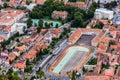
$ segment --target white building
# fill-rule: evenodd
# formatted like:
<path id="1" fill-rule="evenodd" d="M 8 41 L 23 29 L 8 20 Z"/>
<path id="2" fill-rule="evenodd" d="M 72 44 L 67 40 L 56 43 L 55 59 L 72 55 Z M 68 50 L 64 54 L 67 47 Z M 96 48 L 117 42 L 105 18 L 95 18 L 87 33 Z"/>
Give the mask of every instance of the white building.
<path id="1" fill-rule="evenodd" d="M 26 31 L 27 25 L 26 23 L 15 23 L 11 28 L 11 33 L 19 32 L 19 34 L 23 34 L 24 33 L 23 30 L 25 29 Z"/>
<path id="2" fill-rule="evenodd" d="M 24 6 L 28 8 L 27 9 L 31 10 L 38 4 L 32 3 L 28 5 L 26 5 Z"/>
<path id="3" fill-rule="evenodd" d="M 113 17 L 114 12 L 103 8 L 98 8 L 100 9 L 96 9 L 94 15 L 95 18 L 98 19 L 107 19 L 111 20 Z"/>
<path id="4" fill-rule="evenodd" d="M 116 0 L 100 0 L 100 3 L 107 4 L 105 3 L 109 3 L 113 1 L 118 1 Z"/>
<path id="5" fill-rule="evenodd" d="M 17 32 L 19 32 L 19 34 L 23 34 L 25 32 L 23 32 L 25 28 L 26 31 L 27 25 L 26 23 L 16 23 L 11 26 L 6 26 L 1 30 L 0 31 L 0 37 L 1 35 L 0 40 L 2 40 L 1 37 L 3 37 L 3 39 L 7 40 L 9 38 Z"/>
<path id="6" fill-rule="evenodd" d="M 5 39 L 3 40 L 8 40 L 13 34 L 9 31 L 3 31 L 0 33 L 0 37 L 1 36 Z M 3 33 L 2 34 L 2 32 L 3 32 Z"/>

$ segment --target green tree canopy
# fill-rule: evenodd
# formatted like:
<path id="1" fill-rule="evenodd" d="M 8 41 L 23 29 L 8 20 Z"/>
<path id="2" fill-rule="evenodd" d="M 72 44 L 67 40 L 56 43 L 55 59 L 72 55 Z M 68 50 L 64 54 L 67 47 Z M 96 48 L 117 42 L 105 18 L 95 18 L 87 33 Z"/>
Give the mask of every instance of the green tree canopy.
<path id="1" fill-rule="evenodd" d="M 94 11 L 95 13 L 96 8 L 98 8 L 99 4 L 98 4 L 95 2 L 94 1 L 90 7 L 89 6 L 88 13 L 90 17 L 93 17 L 94 15 Z"/>
<path id="2" fill-rule="evenodd" d="M 3 8 L 6 8 L 10 6 L 6 3 L 4 3 L 3 6 Z"/>
<path id="3" fill-rule="evenodd" d="M 31 27 L 33 22 L 32 23 L 32 19 L 30 17 L 26 22 L 28 27 Z"/>

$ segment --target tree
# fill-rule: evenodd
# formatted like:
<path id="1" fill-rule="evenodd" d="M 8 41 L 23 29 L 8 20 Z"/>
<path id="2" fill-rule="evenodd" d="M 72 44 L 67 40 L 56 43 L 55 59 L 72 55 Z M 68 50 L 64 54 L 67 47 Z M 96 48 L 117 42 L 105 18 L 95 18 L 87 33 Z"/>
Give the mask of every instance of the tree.
<path id="1" fill-rule="evenodd" d="M 40 68 L 37 72 L 37 76 L 40 78 L 44 77 L 46 75 L 44 73 Z"/>
<path id="2" fill-rule="evenodd" d="M 110 40 L 109 43 L 109 47 L 111 45 L 115 45 L 115 41 L 114 40 Z"/>
<path id="3" fill-rule="evenodd" d="M 38 8 L 33 8 L 31 12 L 29 14 L 30 17 L 34 19 L 38 19 L 43 18 L 43 12 L 42 14 L 43 11 Z"/>
<path id="4" fill-rule="evenodd" d="M 6 8 L 10 6 L 6 3 L 4 3 L 3 6 L 3 8 Z"/>
<path id="5" fill-rule="evenodd" d="M 28 78 L 24 78 L 23 80 L 30 80 Z"/>
<path id="6" fill-rule="evenodd" d="M 33 23 L 31 18 L 30 18 L 26 21 L 28 28 L 32 26 L 32 22 Z"/>
<path id="7" fill-rule="evenodd" d="M 93 2 L 89 8 L 87 12 L 91 18 L 92 17 L 94 16 L 94 11 L 95 13 L 96 8 L 98 8 L 98 4 L 95 2 Z"/>
<path id="8" fill-rule="evenodd" d="M 51 21 L 50 26 L 53 27 L 53 23 Z"/>
<path id="9" fill-rule="evenodd" d="M 41 31 L 39 30 L 43 28 L 43 20 L 41 18 L 38 22 L 37 33 L 38 33 Z"/>
<path id="10" fill-rule="evenodd" d="M 115 1 L 110 2 L 112 3 L 108 3 L 104 4 L 104 7 L 110 9 L 111 9 L 116 6 L 117 6 L 117 2 Z"/>
<path id="11" fill-rule="evenodd" d="M 27 30 L 25 26 L 23 28 L 23 33 L 26 34 L 27 32 Z"/>
<path id="12" fill-rule="evenodd" d="M 24 6 L 18 6 L 17 9 L 24 10 L 26 10 L 26 7 Z"/>
<path id="13" fill-rule="evenodd" d="M 50 24 L 46 22 L 45 23 L 45 28 L 50 28 Z"/>
<path id="14" fill-rule="evenodd" d="M 71 80 L 76 80 L 76 71 L 71 71 L 73 72 L 69 71 L 71 72 L 67 72 L 67 74 Z"/>
<path id="15" fill-rule="evenodd" d="M 26 4 L 28 5 L 32 2 L 30 0 L 26 0 Z"/>
<path id="16" fill-rule="evenodd" d="M 72 79 L 71 77 L 72 80 L 76 80 L 76 72 L 74 70 L 72 73 Z"/>
<path id="17" fill-rule="evenodd" d="M 65 22 L 72 21 L 73 21 L 73 26 L 71 27 L 79 27 L 77 26 L 83 27 L 83 20 L 84 22 L 88 21 L 88 20 L 93 17 L 95 9 L 97 8 L 95 7 L 98 7 L 96 3 L 93 3 L 91 7 L 89 9 L 87 14 L 86 11 L 79 8 L 68 5 L 63 5 L 65 4 L 61 1 L 55 0 L 48 0 L 46 1 L 45 1 L 44 5 L 38 5 L 33 8 L 32 11 L 29 12 L 29 17 L 33 19 L 39 19 L 47 17 L 47 18 L 51 18 L 51 15 L 54 10 L 62 11 L 66 11 L 68 12 L 67 19 L 66 18 Z M 47 28 L 51 27 L 51 24 L 48 24 L 46 22 L 44 26 Z M 91 17 L 91 13 L 92 13 L 92 17 Z M 76 0 L 71 0 L 74 1 Z"/>
<path id="18" fill-rule="evenodd" d="M 80 12 L 79 9 L 75 9 L 74 18 L 71 25 L 73 27 L 83 27 L 83 23 L 84 15 L 81 10 Z M 83 10 L 83 12 L 84 12 L 84 11 Z"/>
<path id="19" fill-rule="evenodd" d="M 83 27 L 83 20 L 81 16 L 79 15 L 80 16 L 75 16 L 74 20 L 72 22 L 71 26 L 74 27 Z"/>
<path id="20" fill-rule="evenodd" d="M 20 40 L 18 39 L 16 39 L 16 42 L 20 42 Z"/>
<path id="21" fill-rule="evenodd" d="M 9 80 L 6 75 L 1 74 L 0 76 L 0 80 Z"/>
<path id="22" fill-rule="evenodd" d="M 59 27 L 57 23 L 55 27 L 58 28 Z"/>
<path id="23" fill-rule="evenodd" d="M 19 77 L 17 72 L 13 72 L 13 70 L 14 69 L 10 68 L 6 75 L 7 79 L 3 79 L 6 80 L 21 80 L 20 77 Z M 1 80 L 1 79 L 0 78 L 0 80 Z"/>
<path id="24" fill-rule="evenodd" d="M 43 26 L 43 20 L 41 18 L 38 22 L 38 26 L 42 28 Z"/>
<path id="25" fill-rule="evenodd" d="M 117 2 L 115 1 L 113 1 L 109 4 L 113 7 L 117 6 Z"/>
<path id="26" fill-rule="evenodd" d="M 13 72 L 11 75 L 10 80 L 21 80 L 20 77 L 19 77 L 17 72 Z"/>
<path id="27" fill-rule="evenodd" d="M 102 29 L 104 25 L 101 21 L 100 23 L 99 23 L 94 26 L 91 27 L 93 28 Z"/>
<path id="28" fill-rule="evenodd" d="M 0 9 L 1 11 L 2 7 L 0 4 Z"/>

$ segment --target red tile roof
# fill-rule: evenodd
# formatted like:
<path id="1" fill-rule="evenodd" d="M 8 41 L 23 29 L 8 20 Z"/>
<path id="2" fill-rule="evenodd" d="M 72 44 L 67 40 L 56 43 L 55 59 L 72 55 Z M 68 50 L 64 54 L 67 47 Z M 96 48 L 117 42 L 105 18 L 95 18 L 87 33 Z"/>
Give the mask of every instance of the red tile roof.
<path id="1" fill-rule="evenodd" d="M 1 35 L 0 37 L 0 41 L 3 41 L 4 39 Z"/>
<path id="2" fill-rule="evenodd" d="M 61 28 L 53 28 L 51 32 L 52 34 L 59 35 L 61 32 Z"/>
<path id="3" fill-rule="evenodd" d="M 104 74 L 107 76 L 113 76 L 114 74 L 114 68 L 109 68 L 111 69 L 105 69 Z"/>
<path id="4" fill-rule="evenodd" d="M 19 49 L 17 50 L 22 51 L 27 47 L 24 45 L 20 46 L 16 46 L 15 49 Z"/>
<path id="5" fill-rule="evenodd" d="M 77 29 L 70 35 L 68 40 L 71 42 L 76 42 L 80 37 L 82 33 L 81 29 Z"/>
<path id="6" fill-rule="evenodd" d="M 44 4 L 45 0 L 36 0 L 36 3 L 39 4 Z"/>
<path id="7" fill-rule="evenodd" d="M 111 80 L 109 76 L 87 76 L 83 79 L 86 80 Z"/>
<path id="8" fill-rule="evenodd" d="M 15 68 L 23 69 L 27 66 L 23 63 L 16 62 L 15 64 L 14 62 L 14 68 Z"/>

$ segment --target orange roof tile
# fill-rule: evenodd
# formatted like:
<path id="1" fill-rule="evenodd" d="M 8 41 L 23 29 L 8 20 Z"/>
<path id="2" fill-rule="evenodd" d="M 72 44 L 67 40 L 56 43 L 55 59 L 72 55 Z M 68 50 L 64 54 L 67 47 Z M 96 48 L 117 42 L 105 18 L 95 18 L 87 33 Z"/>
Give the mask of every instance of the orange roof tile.
<path id="1" fill-rule="evenodd" d="M 99 44 L 98 48 L 102 49 L 106 49 L 107 45 L 101 44 Z"/>
<path id="2" fill-rule="evenodd" d="M 69 37 L 69 41 L 77 41 L 81 35 L 82 34 L 81 29 L 78 29 L 74 31 Z"/>
<path id="3" fill-rule="evenodd" d="M 48 29 L 42 29 L 40 30 L 41 34 L 45 34 L 46 33 Z"/>
<path id="4" fill-rule="evenodd" d="M 109 68 L 111 69 L 105 69 L 105 72 L 104 72 L 106 76 L 113 76 L 114 74 L 114 68 Z"/>
<path id="5" fill-rule="evenodd" d="M 102 31 L 100 32 L 96 35 L 97 36 L 93 38 L 92 41 L 93 42 L 99 42 L 104 35 L 105 33 L 106 32 Z"/>
<path id="6" fill-rule="evenodd" d="M 118 48 L 117 45 L 110 45 L 111 50 L 112 48 L 117 49 Z"/>
<path id="7" fill-rule="evenodd" d="M 3 29 L 6 30 L 10 30 L 11 28 L 11 26 L 7 26 Z"/>
<path id="8" fill-rule="evenodd" d="M 5 22 L 3 23 L 8 22 L 9 22 L 19 15 L 24 13 L 24 11 L 22 10 L 16 10 L 9 8 L 4 8 L 6 9 L 2 9 L 0 15 L 1 15 L 0 18 L 0 22 Z"/>
<path id="9" fill-rule="evenodd" d="M 77 1 L 76 4 L 79 5 L 86 5 L 86 3 L 81 1 Z"/>
<path id="10" fill-rule="evenodd" d="M 43 35 L 39 35 L 37 38 L 37 41 L 40 41 L 43 37 Z"/>
<path id="11" fill-rule="evenodd" d="M 30 40 L 30 38 L 22 38 L 22 40 L 21 41 L 25 43 L 28 43 Z"/>
<path id="12" fill-rule="evenodd" d="M 0 37 L 0 41 L 3 41 L 4 39 L 1 35 Z"/>
<path id="13" fill-rule="evenodd" d="M 61 28 L 53 28 L 51 32 L 53 34 L 57 35 L 61 33 Z"/>
<path id="14" fill-rule="evenodd" d="M 8 57 L 8 60 L 9 62 L 14 60 L 16 56 L 14 53 L 10 53 Z"/>
<path id="15" fill-rule="evenodd" d="M 32 48 L 28 53 L 23 56 L 23 59 L 31 59 L 32 58 L 36 55 L 37 51 L 36 50 Z"/>
<path id="16" fill-rule="evenodd" d="M 106 43 L 107 43 L 111 40 L 115 40 L 112 38 L 108 37 L 104 37 L 101 41 L 101 42 Z"/>
<path id="17" fill-rule="evenodd" d="M 65 11 L 53 11 L 53 14 L 62 15 L 66 15 L 69 14 Z"/>
<path id="18" fill-rule="evenodd" d="M 23 63 L 16 62 L 14 65 L 15 68 L 23 69 L 27 66 Z"/>
<path id="19" fill-rule="evenodd" d="M 45 0 L 36 0 L 36 3 L 39 4 L 44 4 Z"/>
<path id="20" fill-rule="evenodd" d="M 109 76 L 101 76 L 97 75 L 99 76 L 85 76 L 84 80 L 111 80 Z"/>
<path id="21" fill-rule="evenodd" d="M 76 2 L 67 2 L 64 4 L 75 6 L 79 5 L 80 6 L 86 6 L 86 3 L 84 2 L 78 1 Z"/>
<path id="22" fill-rule="evenodd" d="M 15 48 L 19 50 L 20 51 L 22 51 L 27 47 L 24 45 L 20 46 L 16 46 Z"/>
<path id="23" fill-rule="evenodd" d="M 41 48 L 43 50 L 47 48 L 49 46 L 46 45 L 42 45 Z"/>

